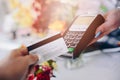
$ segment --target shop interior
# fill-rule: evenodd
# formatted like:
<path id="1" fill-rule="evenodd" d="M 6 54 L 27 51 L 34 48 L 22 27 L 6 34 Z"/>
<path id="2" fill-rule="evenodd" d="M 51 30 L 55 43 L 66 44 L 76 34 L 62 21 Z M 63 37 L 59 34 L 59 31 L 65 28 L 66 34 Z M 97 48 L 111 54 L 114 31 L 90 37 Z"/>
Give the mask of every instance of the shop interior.
<path id="1" fill-rule="evenodd" d="M 48 37 L 60 32 L 65 31 L 72 21 L 77 15 L 83 15 L 87 14 L 92 15 L 102 14 L 103 15 L 107 12 L 119 6 L 120 6 L 120 0 L 0 0 L 0 61 L 10 54 L 10 51 L 16 48 L 18 48 L 22 45 L 28 46 L 29 45 L 39 41 L 46 37 Z M 70 59 L 72 58 L 62 57 L 58 56 L 58 57 L 53 58 L 57 63 L 58 67 L 57 71 L 54 72 L 56 76 L 56 78 L 51 78 L 51 80 L 120 80 L 120 75 L 119 77 L 120 71 L 120 29 L 116 29 L 116 30 L 98 40 L 98 41 L 86 48 L 79 58 L 75 60 Z"/>

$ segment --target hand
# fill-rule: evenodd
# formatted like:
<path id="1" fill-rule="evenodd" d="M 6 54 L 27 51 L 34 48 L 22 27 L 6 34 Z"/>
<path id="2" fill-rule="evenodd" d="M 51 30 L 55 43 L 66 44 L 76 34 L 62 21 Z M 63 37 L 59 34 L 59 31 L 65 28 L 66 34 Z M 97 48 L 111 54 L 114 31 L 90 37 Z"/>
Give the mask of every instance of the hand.
<path id="1" fill-rule="evenodd" d="M 26 49 L 25 47 L 23 48 L 17 49 L 12 51 L 10 55 L 6 60 L 2 61 L 0 61 L 1 62 L 0 67 L 0 80 L 25 80 L 27 76 L 29 67 L 34 64 L 38 61 L 38 57 L 39 56 L 30 54 L 28 55 L 27 47 Z"/>
<path id="2" fill-rule="evenodd" d="M 90 43 L 92 43 L 99 39 L 105 35 L 109 34 L 111 32 L 116 29 L 120 26 L 120 9 L 115 9 L 110 11 L 104 15 L 105 21 L 102 25 L 97 28 L 96 33 L 95 39 Z"/>

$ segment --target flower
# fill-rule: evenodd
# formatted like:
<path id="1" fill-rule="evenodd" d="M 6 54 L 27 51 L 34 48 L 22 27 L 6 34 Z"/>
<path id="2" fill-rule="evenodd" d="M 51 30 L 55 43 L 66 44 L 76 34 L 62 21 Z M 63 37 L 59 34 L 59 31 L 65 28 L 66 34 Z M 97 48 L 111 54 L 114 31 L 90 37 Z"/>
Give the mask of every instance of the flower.
<path id="1" fill-rule="evenodd" d="M 49 66 L 49 63 L 47 62 L 43 62 L 41 65 Z"/>
<path id="2" fill-rule="evenodd" d="M 34 74 L 30 74 L 28 77 L 28 80 L 50 80 L 50 77 L 55 77 L 53 73 L 53 71 L 55 68 L 54 67 L 56 66 L 56 62 L 52 60 L 49 60 L 39 65 L 36 65 L 34 68 L 34 72 L 35 70 Z"/>
<path id="3" fill-rule="evenodd" d="M 33 80 L 34 78 L 34 74 L 29 74 L 28 79 L 29 80 Z"/>
<path id="4" fill-rule="evenodd" d="M 54 61 L 52 64 L 52 65 L 55 70 L 57 69 L 57 65 Z"/>
<path id="5" fill-rule="evenodd" d="M 41 66 L 37 65 L 34 67 L 35 71 L 39 70 L 39 67 Z"/>

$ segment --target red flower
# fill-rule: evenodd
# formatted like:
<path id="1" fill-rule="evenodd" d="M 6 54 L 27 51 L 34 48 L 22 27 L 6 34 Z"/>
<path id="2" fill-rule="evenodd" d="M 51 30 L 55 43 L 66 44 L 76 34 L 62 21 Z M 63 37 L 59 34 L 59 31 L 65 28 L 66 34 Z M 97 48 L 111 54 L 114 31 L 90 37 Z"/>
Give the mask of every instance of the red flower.
<path id="1" fill-rule="evenodd" d="M 47 70 L 47 71 L 40 73 L 37 75 L 37 80 L 50 80 L 50 70 Z"/>
<path id="2" fill-rule="evenodd" d="M 33 80 L 34 78 L 34 74 L 30 74 L 28 77 L 28 80 Z"/>
<path id="3" fill-rule="evenodd" d="M 50 66 L 42 66 L 43 71 L 52 70 Z"/>
<path id="4" fill-rule="evenodd" d="M 50 78 L 49 71 L 45 71 L 47 72 L 39 73 L 37 76 L 37 80 L 50 80 Z"/>
<path id="5" fill-rule="evenodd" d="M 37 65 L 34 67 L 34 74 L 30 74 L 28 77 L 28 80 L 50 80 L 51 77 L 55 77 L 53 73 L 54 67 L 53 69 L 51 64 L 50 66 L 51 63 L 52 65 L 51 61 L 49 61 L 49 65 Z"/>
<path id="6" fill-rule="evenodd" d="M 37 65 L 34 67 L 35 71 L 39 70 L 39 67 L 41 66 Z"/>

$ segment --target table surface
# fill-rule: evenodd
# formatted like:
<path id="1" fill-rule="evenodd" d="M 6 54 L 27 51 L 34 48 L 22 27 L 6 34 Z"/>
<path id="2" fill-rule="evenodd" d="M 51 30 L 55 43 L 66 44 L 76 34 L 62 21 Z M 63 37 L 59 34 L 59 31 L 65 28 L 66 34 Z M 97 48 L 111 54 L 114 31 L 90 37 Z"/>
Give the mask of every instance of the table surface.
<path id="1" fill-rule="evenodd" d="M 98 54 L 91 56 L 85 57 L 87 58 L 91 58 L 91 60 L 88 60 L 86 64 L 86 62 L 80 67 L 75 68 L 77 69 L 67 69 L 65 66 L 65 62 L 61 60 L 58 60 L 58 70 L 55 75 L 56 75 L 56 78 L 52 78 L 52 80 L 120 80 L 120 75 L 119 77 L 120 71 L 120 53 L 102 53 L 98 51 L 96 51 L 92 53 L 98 53 Z"/>
<path id="2" fill-rule="evenodd" d="M 95 52 L 88 53 L 84 55 L 83 56 L 83 62 L 85 63 L 81 64 L 83 65 L 74 69 L 70 69 L 66 67 L 66 64 L 68 64 L 67 60 L 65 59 L 60 58 L 56 59 L 58 65 L 58 69 L 59 70 L 55 71 L 56 78 L 52 78 L 51 80 L 120 80 L 120 75 L 119 77 L 120 71 L 120 53 L 103 53 L 100 51 L 93 51 Z M 6 55 L 10 54 L 9 53 L 9 50 L 0 49 L 0 60 L 4 59 Z"/>

